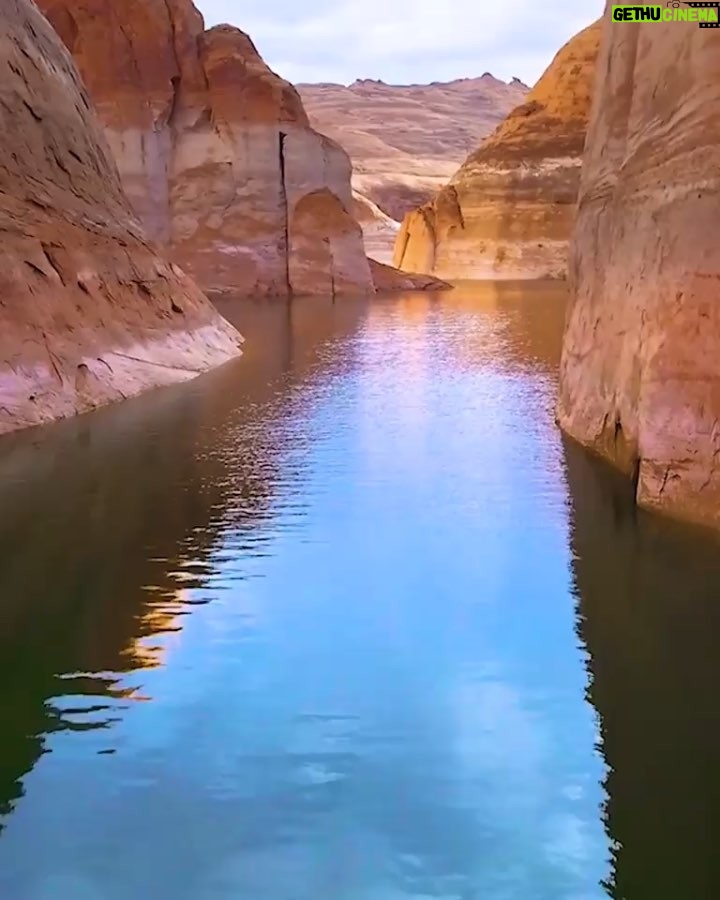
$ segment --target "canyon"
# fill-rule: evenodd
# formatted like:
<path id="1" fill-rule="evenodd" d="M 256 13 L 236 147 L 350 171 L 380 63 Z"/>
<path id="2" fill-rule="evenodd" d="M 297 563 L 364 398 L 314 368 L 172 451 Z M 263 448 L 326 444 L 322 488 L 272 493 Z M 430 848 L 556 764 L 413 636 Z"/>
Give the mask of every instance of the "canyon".
<path id="1" fill-rule="evenodd" d="M 508 278 L 565 278 L 567 266 L 568 243 L 573 226 L 583 148 L 589 115 L 601 24 L 596 22 L 572 38 L 559 52 L 523 102 L 469 156 L 443 189 L 430 201 L 405 215 L 395 246 L 393 264 L 401 269 L 432 274 L 445 279 Z"/>
<path id="2" fill-rule="evenodd" d="M 250 38 L 237 28 L 222 25 L 205 31 L 203 17 L 190 0 L 127 0 L 121 4 L 103 0 L 39 0 L 40 7 L 72 53 L 94 103 L 119 168 L 123 186 L 149 237 L 167 248 L 170 257 L 208 291 L 255 295 L 370 292 L 374 289 L 360 229 L 353 216 L 348 155 L 337 144 L 311 128 L 297 90 L 266 67 Z"/>
<path id="3" fill-rule="evenodd" d="M 566 43 L 530 93 L 517 79 L 507 85 L 488 75 L 443 85 L 397 87 L 367 80 L 350 85 L 303 85 L 299 91 L 267 68 L 248 35 L 229 25 L 208 29 L 190 0 L 130 0 L 122 8 L 102 0 L 39 0 L 47 21 L 28 0 L 10 0 L 4 9 L 0 59 L 9 74 L 0 88 L 0 112 L 7 136 L 0 147 L 0 284 L 0 433 L 64 417 L 205 371 L 240 354 L 241 335 L 217 313 L 202 291 L 259 297 L 306 294 L 344 295 L 448 288 L 451 278 L 565 278 L 571 231 L 571 301 L 565 334 L 556 420 L 566 433 L 634 478 L 638 503 L 696 521 L 720 525 L 720 402 L 714 373 L 717 275 L 712 241 L 720 132 L 720 65 L 711 30 L 630 23 L 619 30 L 597 21 Z M 516 94 L 523 98 L 431 200 L 406 214 L 399 235 L 394 215 L 431 184 L 402 180 L 412 162 L 434 164 L 464 150 Z M 446 124 L 456 109 L 468 112 L 455 131 Z M 416 109 L 428 108 L 431 127 L 422 128 Z M 395 268 L 382 263 L 395 239 Z M 360 161 L 351 184 L 351 159 L 339 141 Z M 312 126 L 329 122 L 329 138 Z M 692 60 L 692 65 L 667 64 L 669 58 Z M 385 123 L 401 123 L 391 136 Z"/>
<path id="4" fill-rule="evenodd" d="M 145 237 L 124 196 L 117 171 L 86 92 L 61 41 L 30 0 L 5 0 L 0 13 L 0 122 L 3 138 L 0 142 L 0 433 L 64 417 L 140 393 L 147 388 L 188 379 L 239 354 L 240 335 L 219 315 L 193 281 L 176 266 L 163 259 Z"/>
<path id="5" fill-rule="evenodd" d="M 353 167 L 352 184 L 359 202 L 364 205 L 362 223 L 368 254 L 382 262 L 390 262 L 400 221 L 407 212 L 428 200 L 445 185 L 467 156 L 527 94 L 529 88 L 516 78 L 507 84 L 486 72 L 482 76 L 428 84 L 391 85 L 372 79 L 358 80 L 348 86 L 333 83 L 301 84 L 297 86 L 313 127 L 331 137 L 349 153 Z"/>
<path id="6" fill-rule="evenodd" d="M 603 20 L 570 40 L 531 92 L 490 78 L 409 87 L 320 85 L 323 104 L 352 111 L 325 137 L 308 100 L 266 66 L 248 35 L 228 25 L 208 29 L 190 0 L 2 0 L 0 4 L 0 895 L 14 900 L 719 897 L 720 558 L 717 535 L 637 509 L 720 527 L 719 284 L 715 229 L 720 201 L 720 56 L 717 29 Z M 468 10 L 303 6 L 264 18 L 309 66 L 268 46 L 280 64 L 311 72 L 332 58 L 369 59 L 381 36 L 393 62 L 416 59 L 422 73 L 447 42 L 477 41 Z M 480 88 L 520 94 L 505 119 L 476 130 Z M 520 56 L 536 41 L 545 9 L 527 7 L 516 32 Z M 431 197 L 432 181 L 455 152 L 460 170 Z M 403 271 L 385 263 L 405 212 L 398 250 Z M 358 41 L 327 40 L 340 25 Z"/>
<path id="7" fill-rule="evenodd" d="M 718 256 L 716 234 L 720 196 L 720 60 L 717 31 L 676 23 L 612 25 L 608 3 L 595 97 L 584 161 L 571 270 L 573 296 L 566 327 L 557 413 L 559 424 L 573 438 L 614 463 L 634 479 L 638 503 L 689 520 L 720 526 L 720 392 L 717 374 L 717 335 L 720 328 Z"/>

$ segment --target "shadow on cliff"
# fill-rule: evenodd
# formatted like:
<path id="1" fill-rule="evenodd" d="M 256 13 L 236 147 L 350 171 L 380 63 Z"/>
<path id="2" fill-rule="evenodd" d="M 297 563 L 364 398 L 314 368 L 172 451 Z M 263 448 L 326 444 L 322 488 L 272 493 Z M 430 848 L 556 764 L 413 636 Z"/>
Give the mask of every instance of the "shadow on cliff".
<path id="1" fill-rule="evenodd" d="M 578 630 L 589 654 L 589 699 L 599 714 L 602 750 L 607 765 L 605 823 L 614 848 L 607 891 L 616 900 L 667 900 L 720 897 L 720 766 L 720 705 L 716 696 L 720 677 L 720 544 L 711 536 L 658 519 L 635 508 L 629 483 L 568 441 L 564 444 L 572 502 L 571 535 L 574 574 L 579 601 Z"/>
<path id="2" fill-rule="evenodd" d="M 163 665 L 163 634 L 177 630 L 198 601 L 192 591 L 206 586 L 214 571 L 213 555 L 226 534 L 255 533 L 272 521 L 274 499 L 280 483 L 289 492 L 297 471 L 287 471 L 288 432 L 301 432 L 292 422 L 302 411 L 299 398 L 334 361 L 326 348 L 336 336 L 353 331 L 364 314 L 363 306 L 314 299 L 305 303 L 224 303 L 222 312 L 246 331 L 246 356 L 189 384 L 166 389 L 84 417 L 0 440 L 0 821 L 11 812 L 23 792 L 23 778 L 47 749 L 47 736 L 58 730 L 108 728 L 136 693 L 128 684 L 144 668 Z"/>

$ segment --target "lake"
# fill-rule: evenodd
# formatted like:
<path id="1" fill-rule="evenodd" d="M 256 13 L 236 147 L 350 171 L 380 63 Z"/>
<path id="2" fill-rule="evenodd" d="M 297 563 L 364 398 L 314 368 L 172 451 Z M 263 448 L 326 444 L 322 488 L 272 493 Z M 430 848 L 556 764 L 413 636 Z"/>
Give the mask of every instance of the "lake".
<path id="1" fill-rule="evenodd" d="M 465 285 L 454 292 L 347 301 L 223 302 L 219 307 L 247 336 L 244 358 L 192 382 L 69 421 L 0 440 L 0 897 L 15 900 L 618 900 L 692 900 L 720 896 L 720 701 L 720 554 L 713 538 L 635 512 L 627 484 L 560 437 L 552 419 L 566 291 L 562 283 Z"/>

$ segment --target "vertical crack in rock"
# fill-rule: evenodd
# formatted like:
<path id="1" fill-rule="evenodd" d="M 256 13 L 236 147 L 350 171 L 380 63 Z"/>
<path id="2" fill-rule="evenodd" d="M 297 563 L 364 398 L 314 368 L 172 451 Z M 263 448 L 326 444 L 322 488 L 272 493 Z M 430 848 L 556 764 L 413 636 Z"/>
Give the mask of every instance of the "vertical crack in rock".
<path id="1" fill-rule="evenodd" d="M 633 460 L 631 472 L 631 477 L 633 492 L 634 496 L 637 498 L 639 488 L 641 461 L 638 455 Z"/>
<path id="2" fill-rule="evenodd" d="M 279 157 L 280 181 L 280 190 L 283 219 L 283 235 L 285 270 L 285 283 L 288 295 L 292 294 L 290 278 L 290 251 L 289 228 L 289 215 L 286 180 L 285 142 L 287 135 L 280 130 L 278 147 Z"/>
<path id="3" fill-rule="evenodd" d="M 76 61 L 88 86 L 90 84 L 128 199 L 150 239 L 167 248 L 174 260 L 207 289 L 273 295 L 296 292 L 326 294 L 330 283 L 322 241 L 328 233 L 338 256 L 335 262 L 335 290 L 370 291 L 373 288 L 360 231 L 350 229 L 350 165 L 342 148 L 311 129 L 298 92 L 268 68 L 247 35 L 229 25 L 205 29 L 201 15 L 191 0 L 35 0 L 51 22 L 57 21 L 76 50 Z M 339 198 L 346 217 L 337 216 L 328 228 L 317 228 L 311 217 L 298 218 L 298 205 L 304 197 L 326 187 Z M 87 149 L 75 147 L 85 166 L 68 154 L 63 146 L 62 160 L 82 185 L 78 169 L 87 167 Z M 63 10 L 93 10 L 78 17 L 79 34 Z M 37 114 L 45 113 L 28 95 Z M 98 54 L 89 52 L 90 44 L 101 49 Z"/>
<path id="4" fill-rule="evenodd" d="M 173 216 L 173 175 L 175 168 L 175 155 L 178 142 L 177 138 L 176 119 L 177 113 L 180 106 L 180 97 L 183 85 L 182 80 L 183 73 L 177 41 L 177 28 L 172 8 L 169 2 L 164 0 L 169 26 L 169 34 L 171 53 L 175 68 L 175 74 L 171 76 L 170 83 L 171 93 L 167 108 L 160 124 L 165 132 L 163 145 L 160 151 L 162 155 L 161 163 L 165 173 L 165 191 L 166 219 L 165 238 L 166 242 L 171 243 L 173 230 L 171 224 Z"/>
<path id="5" fill-rule="evenodd" d="M 409 241 L 409 231 L 406 225 L 398 234 L 394 250 L 394 264 L 398 269 L 402 269 Z"/>
<path id="6" fill-rule="evenodd" d="M 437 259 L 438 241 L 433 213 L 434 211 L 432 205 L 421 208 L 421 213 L 431 239 L 430 246 L 430 271 L 434 272 L 436 267 Z"/>
<path id="7" fill-rule="evenodd" d="M 324 240 L 326 244 L 328 251 L 330 285 L 331 296 L 334 300 L 336 295 L 335 284 L 334 258 L 332 244 L 330 238 L 326 237 Z"/>
<path id="8" fill-rule="evenodd" d="M 177 30 L 175 20 L 170 6 L 167 0 L 165 0 L 165 6 L 168 18 L 170 35 L 169 33 L 172 57 L 175 65 L 176 74 L 172 76 L 170 80 L 171 86 L 171 96 L 164 120 L 163 124 L 172 125 L 177 110 L 182 78 L 182 69 L 179 57 L 177 43 Z"/>
<path id="9" fill-rule="evenodd" d="M 179 74 L 170 78 L 172 92 L 165 121 L 165 125 L 171 128 L 173 127 L 176 114 L 179 103 L 179 97 L 181 81 L 181 75 Z"/>

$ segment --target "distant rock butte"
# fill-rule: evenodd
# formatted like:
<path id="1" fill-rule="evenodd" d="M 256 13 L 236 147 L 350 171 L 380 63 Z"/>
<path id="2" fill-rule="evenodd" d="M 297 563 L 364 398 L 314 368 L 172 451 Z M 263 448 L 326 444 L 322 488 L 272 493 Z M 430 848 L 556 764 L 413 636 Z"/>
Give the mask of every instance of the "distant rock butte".
<path id="1" fill-rule="evenodd" d="M 178 268 L 164 261 L 147 241 L 122 192 L 118 172 L 69 54 L 31 0 L 4 0 L 0 8 L 0 226 L 0 433 L 66 416 L 139 393 L 150 387 L 189 378 L 238 354 L 240 337 L 217 313 L 191 279 Z"/>
<path id="2" fill-rule="evenodd" d="M 395 245 L 393 264 L 403 269 L 430 273 L 449 279 L 501 277 L 516 278 L 565 277 L 568 242 L 572 228 L 600 34 L 600 23 L 595 23 L 571 39 L 560 51 L 527 97 L 468 158 L 434 199 L 406 216 Z"/>
<path id="3" fill-rule="evenodd" d="M 348 86 L 328 83 L 299 85 L 298 89 L 313 126 L 327 134 L 344 147 L 353 161 L 353 189 L 398 223 L 405 213 L 430 199 L 445 184 L 469 153 L 525 96 L 529 89 L 518 80 L 506 84 L 487 73 L 481 77 L 423 85 L 395 86 L 371 79 L 359 80 Z M 369 254 L 383 261 L 390 261 L 393 247 L 387 235 L 381 240 L 368 226 L 367 218 L 364 227 Z"/>
<path id="4" fill-rule="evenodd" d="M 207 290 L 257 295 L 373 291 L 372 277 L 363 246 L 361 229 L 352 217 L 351 166 L 345 150 L 311 128 L 297 91 L 265 65 L 248 36 L 236 28 L 221 26 L 205 31 L 202 16 L 188 0 L 37 0 L 75 58 L 102 121 L 127 194 L 150 236 L 167 247 L 171 256 Z"/>
<path id="5" fill-rule="evenodd" d="M 717 30 L 666 23 L 612 25 L 608 3 L 591 125 L 588 134 L 572 255 L 572 298 L 564 341 L 558 410 L 558 422 L 572 437 L 606 457 L 635 478 L 639 504 L 720 527 L 720 381 L 717 374 L 720 351 L 720 177 L 720 56 Z"/>

